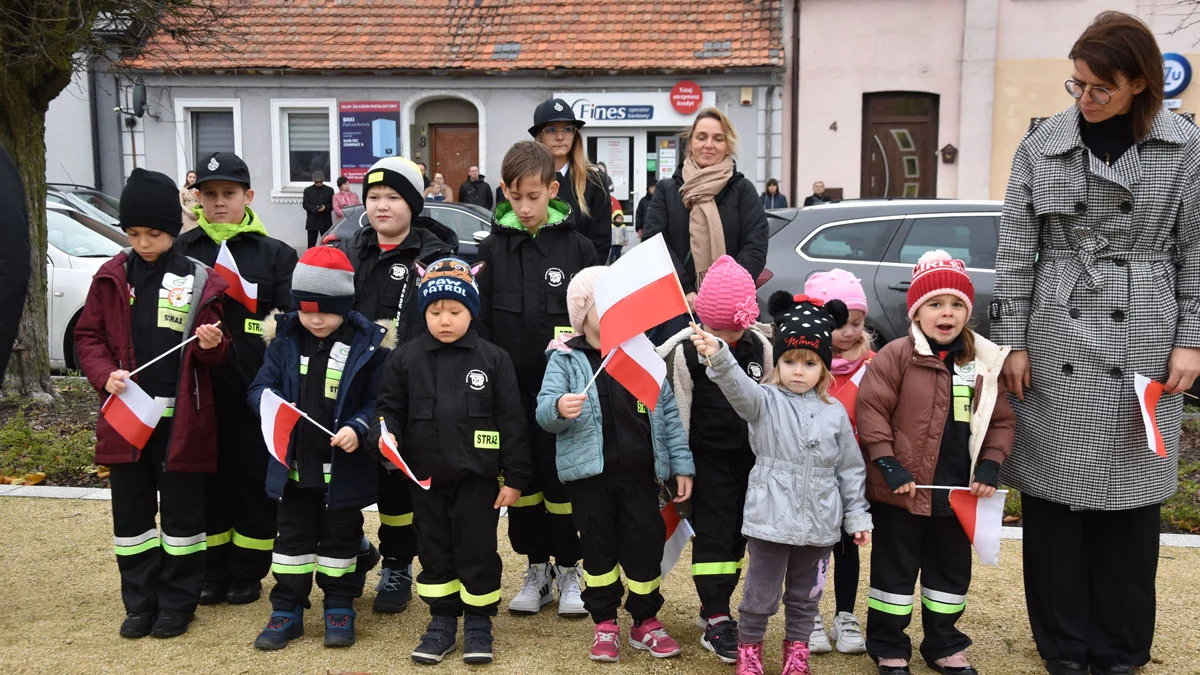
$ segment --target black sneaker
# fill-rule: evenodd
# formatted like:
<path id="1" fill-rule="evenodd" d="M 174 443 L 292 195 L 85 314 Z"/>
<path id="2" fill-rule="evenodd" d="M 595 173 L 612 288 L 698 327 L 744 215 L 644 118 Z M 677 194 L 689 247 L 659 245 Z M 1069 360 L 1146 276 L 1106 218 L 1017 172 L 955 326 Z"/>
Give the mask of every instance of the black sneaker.
<path id="1" fill-rule="evenodd" d="M 440 663 L 444 658 L 456 648 L 457 617 L 433 616 L 417 647 L 411 654 L 413 661 L 422 664 L 432 665 Z"/>
<path id="2" fill-rule="evenodd" d="M 132 613 L 128 614 L 122 623 L 119 632 L 122 637 L 132 639 L 137 639 L 142 638 L 150 634 L 153 617 L 153 613 Z"/>
<path id="3" fill-rule="evenodd" d="M 225 602 L 228 591 L 228 584 L 221 581 L 211 581 L 205 580 L 202 585 L 199 600 L 199 605 L 217 605 Z"/>
<path id="4" fill-rule="evenodd" d="M 376 590 L 377 594 L 373 602 L 372 608 L 375 613 L 391 614 L 402 613 L 407 607 L 412 597 L 412 565 L 399 566 L 397 561 L 392 561 L 383 567 L 380 572 L 381 578 Z"/>
<path id="5" fill-rule="evenodd" d="M 736 663 L 738 654 L 738 635 L 737 622 L 725 616 L 723 619 L 716 623 L 706 623 L 701 639 L 702 645 L 717 656 L 723 663 Z"/>
<path id="6" fill-rule="evenodd" d="M 153 623 L 151 630 L 151 636 L 158 638 L 170 638 L 185 634 L 194 615 L 164 610 L 159 612 Z"/>
<path id="7" fill-rule="evenodd" d="M 257 581 L 250 582 L 234 582 L 230 583 L 226 596 L 226 601 L 230 604 L 236 605 L 249 604 L 257 601 L 261 595 L 261 582 Z"/>
<path id="8" fill-rule="evenodd" d="M 493 639 L 490 616 L 467 615 L 464 620 L 464 631 L 463 662 L 470 664 L 483 664 L 493 662 Z"/>

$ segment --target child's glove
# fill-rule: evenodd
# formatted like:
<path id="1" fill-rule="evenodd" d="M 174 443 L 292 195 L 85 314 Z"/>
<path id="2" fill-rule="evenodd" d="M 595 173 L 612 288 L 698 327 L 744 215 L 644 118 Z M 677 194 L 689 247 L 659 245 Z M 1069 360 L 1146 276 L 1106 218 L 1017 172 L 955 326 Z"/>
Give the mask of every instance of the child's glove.
<path id="1" fill-rule="evenodd" d="M 894 456 L 886 456 L 873 460 L 880 470 L 889 488 L 895 492 L 908 485 L 915 483 L 914 476 L 896 460 Z"/>
<path id="2" fill-rule="evenodd" d="M 993 460 L 985 459 L 980 461 L 976 464 L 973 482 L 994 487 L 998 487 L 998 473 L 1000 469 L 1000 464 Z"/>

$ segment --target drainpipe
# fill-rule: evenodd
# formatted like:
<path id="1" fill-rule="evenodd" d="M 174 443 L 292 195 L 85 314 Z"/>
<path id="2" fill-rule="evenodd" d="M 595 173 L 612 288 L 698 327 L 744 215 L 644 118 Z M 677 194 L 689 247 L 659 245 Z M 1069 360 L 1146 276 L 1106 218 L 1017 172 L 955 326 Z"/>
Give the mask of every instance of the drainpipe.
<path id="1" fill-rule="evenodd" d="M 798 156 L 798 129 L 799 115 L 798 111 L 800 80 L 800 41 L 799 37 L 800 25 L 800 6 L 801 0 L 793 0 L 792 27 L 792 43 L 791 47 L 792 57 L 791 108 L 791 118 L 790 122 L 791 136 L 789 164 L 792 182 L 791 191 L 792 196 L 799 195 Z"/>
<path id="2" fill-rule="evenodd" d="M 96 91 L 97 83 L 95 68 L 95 59 L 88 63 L 87 69 L 90 128 L 91 132 L 92 159 L 93 171 L 93 187 L 98 191 L 104 192 L 101 172 L 99 126 L 97 111 L 97 95 Z"/>
<path id="3" fill-rule="evenodd" d="M 765 114 L 764 133 L 766 141 L 764 151 L 765 162 L 764 171 L 765 175 L 763 182 L 765 192 L 765 181 L 774 176 L 772 168 L 773 158 L 772 154 L 773 138 L 773 98 L 777 87 L 773 85 L 766 88 Z"/>

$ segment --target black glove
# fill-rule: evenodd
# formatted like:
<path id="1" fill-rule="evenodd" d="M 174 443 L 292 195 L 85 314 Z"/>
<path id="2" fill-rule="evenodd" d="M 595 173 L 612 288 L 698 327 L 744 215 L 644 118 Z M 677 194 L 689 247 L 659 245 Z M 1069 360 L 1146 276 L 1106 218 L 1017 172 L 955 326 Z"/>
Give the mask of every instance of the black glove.
<path id="1" fill-rule="evenodd" d="M 873 461 L 881 471 L 884 478 L 889 488 L 894 491 L 899 488 L 909 483 L 915 482 L 914 478 L 910 472 L 906 469 L 896 460 L 894 456 L 885 456 Z"/>
<path id="2" fill-rule="evenodd" d="M 993 460 L 985 459 L 980 461 L 976 464 L 974 476 L 974 482 L 994 487 L 998 487 L 998 473 L 1000 469 L 1000 464 Z"/>

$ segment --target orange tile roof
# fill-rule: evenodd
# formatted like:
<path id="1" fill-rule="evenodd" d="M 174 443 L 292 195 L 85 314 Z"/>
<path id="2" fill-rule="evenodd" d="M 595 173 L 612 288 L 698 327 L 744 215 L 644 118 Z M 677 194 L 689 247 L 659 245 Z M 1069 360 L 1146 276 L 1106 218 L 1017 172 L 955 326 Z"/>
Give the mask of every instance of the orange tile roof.
<path id="1" fill-rule="evenodd" d="M 150 40 L 142 55 L 128 62 L 135 69 L 197 71 L 234 70 L 341 71 L 437 71 L 479 73 L 556 70 L 570 72 L 690 72 L 783 67 L 782 0 L 704 0 L 671 2 L 664 0 L 300 0 L 235 0 L 230 19 L 230 38 L 218 48 L 187 48 L 162 32 Z"/>

